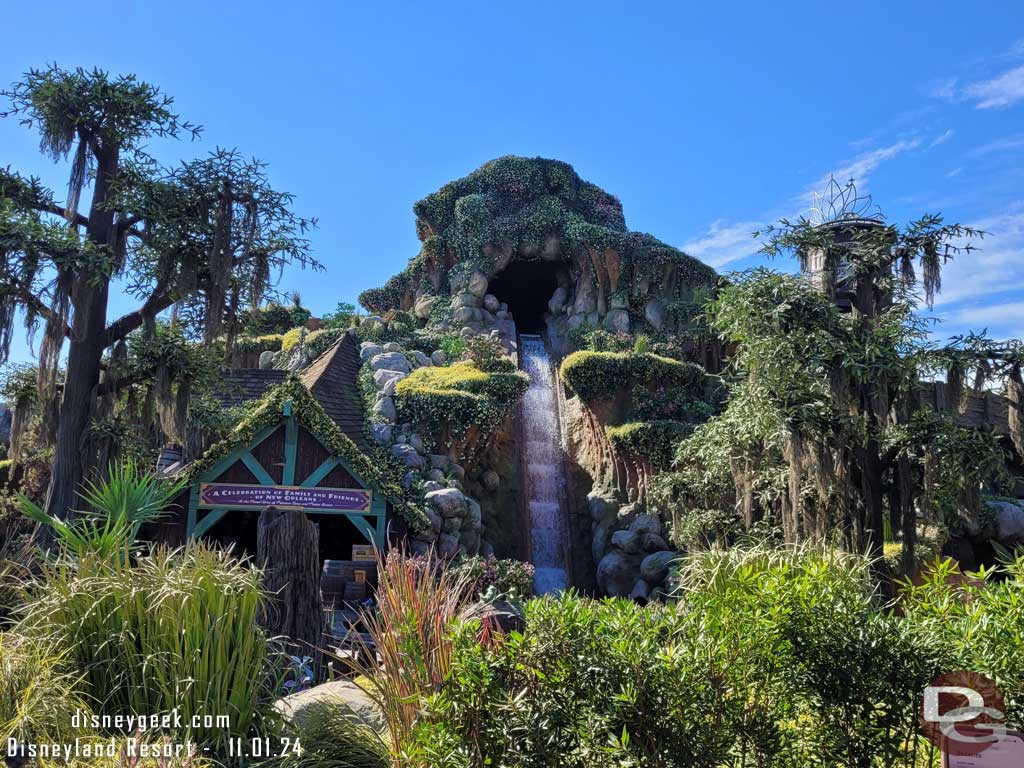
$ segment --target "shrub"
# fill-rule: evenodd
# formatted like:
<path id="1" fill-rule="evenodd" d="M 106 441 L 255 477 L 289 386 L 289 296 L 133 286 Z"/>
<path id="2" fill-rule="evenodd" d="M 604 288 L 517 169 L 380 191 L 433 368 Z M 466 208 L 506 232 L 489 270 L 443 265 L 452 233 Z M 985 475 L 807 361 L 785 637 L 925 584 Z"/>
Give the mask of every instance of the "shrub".
<path id="1" fill-rule="evenodd" d="M 443 689 L 425 704 L 424 716 L 404 752 L 409 765 L 500 765 L 507 768 L 556 765 L 565 768 L 600 766 L 718 766 L 725 760 L 733 739 L 723 724 L 726 715 L 725 694 L 718 665 L 701 635 L 699 624 L 686 614 L 669 609 L 644 609 L 629 601 L 595 602 L 568 595 L 531 601 L 526 607 L 527 632 L 508 634 L 501 642 L 479 643 L 479 622 L 471 621 L 456 630 L 452 669 Z"/>
<path id="2" fill-rule="evenodd" d="M 659 388 L 683 387 L 695 393 L 703 391 L 704 371 L 698 366 L 649 354 L 580 351 L 567 356 L 561 365 L 560 374 L 573 391 L 586 402 L 592 402 L 610 397 L 620 390 L 630 390 L 636 383 Z"/>
<path id="3" fill-rule="evenodd" d="M 479 597 L 490 591 L 515 599 L 521 599 L 532 596 L 534 583 L 534 568 L 532 564 L 512 559 L 498 559 L 492 555 L 487 557 L 475 556 L 467 556 L 456 561 L 453 566 L 460 575 L 465 575 L 471 582 L 474 596 Z"/>
<path id="4" fill-rule="evenodd" d="M 282 334 L 297 326 L 303 326 L 312 313 L 299 305 L 285 306 L 276 302 L 271 302 L 261 307 L 249 311 L 243 319 L 243 327 L 248 335 Z"/>
<path id="5" fill-rule="evenodd" d="M 321 319 L 321 327 L 327 329 L 346 329 L 352 326 L 357 310 L 354 304 L 347 302 L 338 302 L 334 312 L 324 314 Z"/>
<path id="6" fill-rule="evenodd" d="M 1008 723 L 1017 729 L 1024 728 L 1024 599 L 1024 553 L 1012 558 L 1007 558 L 995 569 L 981 571 L 965 579 L 952 559 L 936 560 L 917 585 L 905 580 L 902 605 L 908 618 L 926 635 L 950 650 L 950 671 L 959 669 L 976 671 L 988 677 L 998 685 L 1005 699 Z"/>
<path id="7" fill-rule="evenodd" d="M 507 355 L 501 342 L 488 336 L 475 336 L 465 342 L 465 357 L 481 370 L 487 372 L 510 372 L 515 370 L 514 363 Z"/>
<path id="8" fill-rule="evenodd" d="M 306 328 L 304 326 L 292 328 L 284 333 L 281 340 L 280 350 L 286 354 L 292 351 L 299 343 L 304 341 L 308 333 Z"/>
<path id="9" fill-rule="evenodd" d="M 275 352 L 281 350 L 283 338 L 283 334 L 267 334 L 256 336 L 244 336 L 238 337 L 235 341 L 235 349 L 240 352 L 257 351 L 270 351 Z"/>
<path id="10" fill-rule="evenodd" d="M 460 436 L 473 426 L 483 430 L 494 427 L 508 414 L 529 385 L 526 375 L 519 372 L 505 373 L 485 373 L 468 360 L 443 367 L 421 367 L 396 384 L 396 395 L 401 418 L 417 423 L 431 435 Z"/>
<path id="11" fill-rule="evenodd" d="M 83 690 L 96 702 L 97 714 L 169 712 L 176 707 L 187 723 L 195 715 L 229 715 L 229 728 L 201 728 L 190 735 L 198 744 L 224 748 L 231 737 L 247 737 L 269 712 L 269 700 L 275 689 L 267 640 L 255 620 L 263 600 L 260 572 L 222 552 L 197 542 L 184 550 L 157 549 L 151 554 L 122 562 L 87 554 L 76 563 L 63 560 L 44 566 L 33 593 L 34 600 L 20 626 L 23 632 L 37 641 L 49 641 L 66 652 L 69 661 L 84 673 Z"/>
<path id="12" fill-rule="evenodd" d="M 448 359 L 452 361 L 460 359 L 464 353 L 466 348 L 466 340 L 460 336 L 456 335 L 448 335 L 441 338 L 439 343 L 439 347 L 445 354 Z"/>
<path id="13" fill-rule="evenodd" d="M 320 356 L 325 352 L 347 332 L 347 329 L 341 328 L 328 328 L 315 331 L 306 335 L 305 342 L 310 360 L 314 360 Z"/>

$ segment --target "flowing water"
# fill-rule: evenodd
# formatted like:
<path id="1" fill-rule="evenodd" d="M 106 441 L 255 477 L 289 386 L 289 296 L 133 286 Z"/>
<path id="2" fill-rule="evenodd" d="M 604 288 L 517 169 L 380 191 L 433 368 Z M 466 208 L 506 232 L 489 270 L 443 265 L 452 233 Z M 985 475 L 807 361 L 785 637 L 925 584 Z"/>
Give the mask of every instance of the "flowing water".
<path id="1" fill-rule="evenodd" d="M 535 569 L 535 589 L 538 594 L 562 590 L 569 586 L 565 560 L 565 536 L 561 502 L 564 484 L 559 423 L 554 373 L 542 336 L 521 335 L 519 349 L 523 369 L 529 374 L 531 382 L 523 400 L 523 428 L 525 440 L 525 457 L 529 492 L 528 507 L 530 516 L 532 559 Z"/>

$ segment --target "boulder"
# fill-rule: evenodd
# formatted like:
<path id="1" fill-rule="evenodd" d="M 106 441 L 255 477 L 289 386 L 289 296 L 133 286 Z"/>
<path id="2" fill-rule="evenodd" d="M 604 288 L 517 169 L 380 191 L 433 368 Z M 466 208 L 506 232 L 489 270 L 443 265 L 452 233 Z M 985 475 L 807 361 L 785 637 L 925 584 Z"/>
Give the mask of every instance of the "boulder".
<path id="1" fill-rule="evenodd" d="M 1021 505 L 1009 502 L 993 502 L 989 505 L 995 509 L 997 537 L 1002 545 L 1012 547 L 1019 543 L 1024 542 L 1024 509 Z"/>
<path id="2" fill-rule="evenodd" d="M 389 424 L 379 422 L 371 423 L 370 429 L 373 440 L 380 444 L 391 444 L 392 438 L 393 427 Z"/>
<path id="3" fill-rule="evenodd" d="M 500 301 L 492 294 L 486 294 L 483 299 L 483 306 L 489 313 L 495 313 L 499 311 L 500 307 Z"/>
<path id="4" fill-rule="evenodd" d="M 401 481 L 402 487 L 409 491 L 416 484 L 418 477 L 416 470 L 411 469 L 403 474 Z"/>
<path id="5" fill-rule="evenodd" d="M 466 496 L 467 510 L 466 519 L 470 526 L 474 530 L 480 530 L 482 527 L 482 510 L 479 502 L 471 497 Z"/>
<path id="6" fill-rule="evenodd" d="M 548 305 L 548 309 L 552 315 L 560 314 L 565 308 L 568 297 L 568 292 L 566 288 L 559 286 L 555 291 L 549 300 Z"/>
<path id="7" fill-rule="evenodd" d="M 376 371 L 383 369 L 405 373 L 411 372 L 412 368 L 410 363 L 403 353 L 392 351 L 385 351 L 370 358 L 370 364 L 371 370 Z"/>
<path id="8" fill-rule="evenodd" d="M 460 549 L 464 549 L 466 554 L 471 555 L 477 555 L 480 545 L 480 536 L 479 532 L 471 529 L 469 530 L 463 529 L 460 533 Z"/>
<path id="9" fill-rule="evenodd" d="M 484 488 L 490 492 L 494 492 L 497 491 L 500 485 L 500 477 L 494 470 L 488 469 L 483 474 L 481 479 Z"/>
<path id="10" fill-rule="evenodd" d="M 612 309 L 606 315 L 604 321 L 605 327 L 610 331 L 628 333 L 630 329 L 629 313 L 624 309 Z"/>
<path id="11" fill-rule="evenodd" d="M 434 468 L 443 470 L 447 467 L 449 460 L 447 456 L 442 454 L 431 454 L 429 458 L 431 466 Z"/>
<path id="12" fill-rule="evenodd" d="M 380 391 L 383 396 L 393 397 L 395 394 L 397 383 L 401 380 L 398 376 L 393 378 L 387 379 Z"/>
<path id="13" fill-rule="evenodd" d="M 432 491 L 441 490 L 445 487 L 440 482 L 429 480 L 424 482 L 422 486 L 425 494 Z"/>
<path id="14" fill-rule="evenodd" d="M 453 558 L 458 554 L 460 547 L 460 540 L 457 535 L 449 533 L 443 533 L 438 536 L 437 545 L 437 554 L 441 557 L 447 559 Z"/>
<path id="15" fill-rule="evenodd" d="M 444 472 L 440 468 L 436 468 L 432 468 L 428 474 L 429 479 L 439 484 L 444 482 Z"/>
<path id="16" fill-rule="evenodd" d="M 453 488 L 446 488 L 441 490 L 428 493 L 425 497 L 426 501 L 439 511 L 443 517 L 453 517 L 457 516 L 461 517 L 465 515 L 467 510 L 467 501 L 465 496 L 459 491 Z"/>
<path id="17" fill-rule="evenodd" d="M 463 519 L 459 517 L 451 517 L 447 518 L 444 518 L 442 526 L 442 531 L 446 533 L 454 533 L 460 531 L 463 523 Z"/>
<path id="18" fill-rule="evenodd" d="M 461 482 L 465 479 L 465 469 L 459 464 L 452 462 L 448 468 L 451 475 L 457 480 Z"/>
<path id="19" fill-rule="evenodd" d="M 349 680 L 339 680 L 319 685 L 277 700 L 274 704 L 274 708 L 286 720 L 300 725 L 319 712 L 329 708 L 340 708 L 347 720 L 368 726 L 377 731 L 383 730 L 384 724 L 383 718 L 378 707 L 364 690 Z"/>
<path id="20" fill-rule="evenodd" d="M 425 463 L 423 458 L 412 446 L 405 444 L 394 444 L 391 449 L 392 455 L 400 461 L 405 466 L 415 469 L 419 469 L 423 467 Z"/>
<path id="21" fill-rule="evenodd" d="M 409 354 L 413 359 L 414 364 L 418 367 L 428 367 L 432 365 L 431 358 L 421 351 L 419 350 L 412 350 Z"/>
<path id="22" fill-rule="evenodd" d="M 680 554 L 676 552 L 668 550 L 655 552 L 643 558 L 640 565 L 640 575 L 650 584 L 659 584 L 663 582 L 668 572 L 671 563 L 679 558 Z"/>
<path id="23" fill-rule="evenodd" d="M 608 518 L 599 522 L 593 527 L 592 534 L 592 556 L 594 562 L 599 562 L 607 552 L 612 528 L 616 522 L 612 518 Z"/>
<path id="24" fill-rule="evenodd" d="M 377 343 L 371 342 L 363 342 L 360 346 L 360 360 L 365 361 L 382 353 L 383 351 L 383 347 Z"/>
<path id="25" fill-rule="evenodd" d="M 641 541 L 641 549 L 645 552 L 650 553 L 669 549 L 668 544 L 662 535 L 650 533 L 643 533 L 640 535 Z"/>
<path id="26" fill-rule="evenodd" d="M 467 286 L 467 290 L 474 295 L 481 298 L 485 296 L 487 290 L 488 282 L 487 276 L 478 270 L 470 275 Z"/>
<path id="27" fill-rule="evenodd" d="M 608 491 L 591 491 L 587 496 L 587 504 L 591 519 L 598 522 L 616 514 L 618 510 L 618 504 L 614 497 Z"/>
<path id="28" fill-rule="evenodd" d="M 660 330 L 664 324 L 664 306 L 658 299 L 652 298 L 646 304 L 644 310 L 645 318 L 649 324 L 656 329 Z"/>
<path id="29" fill-rule="evenodd" d="M 419 453 L 424 453 L 425 447 L 421 437 L 418 434 L 414 433 L 408 437 L 408 444 L 414 448 Z"/>
<path id="30" fill-rule="evenodd" d="M 443 523 L 443 519 L 434 509 L 427 508 L 426 511 L 427 516 L 430 522 L 430 530 L 434 536 L 441 532 Z"/>
<path id="31" fill-rule="evenodd" d="M 629 526 L 629 530 L 640 534 L 649 533 L 660 534 L 661 530 L 661 524 L 659 516 L 648 514 L 638 514 L 632 521 Z"/>
<path id="32" fill-rule="evenodd" d="M 389 369 L 379 369 L 374 371 L 372 378 L 375 385 L 378 389 L 382 389 L 390 382 L 396 382 L 404 378 L 407 374 L 400 371 Z"/>
<path id="33" fill-rule="evenodd" d="M 430 357 L 432 363 L 436 366 L 444 366 L 447 362 L 447 356 L 443 350 L 438 349 L 433 352 Z"/>
<path id="34" fill-rule="evenodd" d="M 624 597 L 629 595 L 638 577 L 638 569 L 636 559 L 619 552 L 613 552 L 607 554 L 600 560 L 597 570 L 597 581 L 599 586 L 604 593 L 611 596 Z"/>
<path id="35" fill-rule="evenodd" d="M 414 314 L 421 319 L 428 319 L 437 300 L 437 296 L 429 296 L 426 295 L 418 297 L 414 306 Z"/>
<path id="36" fill-rule="evenodd" d="M 269 350 L 266 350 L 260 353 L 258 361 L 258 368 L 265 370 L 273 368 L 275 353 Z"/>
<path id="37" fill-rule="evenodd" d="M 631 554 L 638 554 L 642 551 L 640 536 L 637 532 L 625 530 L 614 531 L 611 537 L 611 544 L 624 552 Z"/>
<path id="38" fill-rule="evenodd" d="M 393 399 L 390 397 L 383 397 L 376 402 L 372 409 L 373 415 L 387 422 L 394 422 L 397 417 L 397 413 Z"/>
<path id="39" fill-rule="evenodd" d="M 651 590 L 651 585 L 645 580 L 642 578 L 636 581 L 629 595 L 630 599 L 642 603 L 647 603 Z"/>
<path id="40" fill-rule="evenodd" d="M 458 323 L 467 323 L 473 321 L 476 316 L 475 310 L 470 307 L 458 307 L 452 311 L 452 320 Z"/>

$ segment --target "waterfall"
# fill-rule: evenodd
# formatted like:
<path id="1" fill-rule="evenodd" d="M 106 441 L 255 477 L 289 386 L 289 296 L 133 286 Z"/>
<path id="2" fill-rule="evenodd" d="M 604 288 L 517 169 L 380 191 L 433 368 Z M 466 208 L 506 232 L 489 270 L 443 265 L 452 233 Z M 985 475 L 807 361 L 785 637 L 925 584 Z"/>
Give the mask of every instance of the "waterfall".
<path id="1" fill-rule="evenodd" d="M 521 335 L 519 349 L 521 364 L 530 377 L 530 384 L 523 401 L 523 427 L 532 559 L 535 569 L 535 591 L 539 594 L 564 590 L 568 585 L 565 552 L 566 535 L 563 523 L 562 504 L 564 485 L 560 431 L 555 376 L 542 336 Z"/>

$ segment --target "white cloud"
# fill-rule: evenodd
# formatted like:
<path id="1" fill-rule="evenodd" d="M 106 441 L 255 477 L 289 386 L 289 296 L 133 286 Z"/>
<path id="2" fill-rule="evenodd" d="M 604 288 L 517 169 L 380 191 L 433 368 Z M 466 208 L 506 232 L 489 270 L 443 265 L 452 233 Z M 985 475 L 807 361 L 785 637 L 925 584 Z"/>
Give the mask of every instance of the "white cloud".
<path id="1" fill-rule="evenodd" d="M 931 149 L 944 143 L 950 139 L 955 133 L 954 129 L 949 129 L 937 137 L 929 144 L 928 149 Z"/>
<path id="2" fill-rule="evenodd" d="M 752 255 L 758 250 L 759 244 L 752 236 L 753 232 L 763 227 L 763 223 L 750 221 L 727 224 L 720 219 L 710 224 L 704 236 L 697 240 L 684 244 L 682 250 L 712 266 L 718 268 Z"/>
<path id="3" fill-rule="evenodd" d="M 959 175 L 963 171 L 963 167 L 957 167 L 947 172 L 946 177 L 949 178 L 953 178 Z"/>
<path id="4" fill-rule="evenodd" d="M 936 306 L 944 306 L 948 308 L 957 303 L 1008 292 L 1024 289 L 1024 200 L 1012 204 L 1002 213 L 969 223 L 972 227 L 982 230 L 987 234 L 982 240 L 973 242 L 977 249 L 969 253 L 961 253 L 944 266 L 942 276 L 942 290 L 936 298 Z M 960 307 L 952 310 L 966 312 L 968 308 Z"/>
<path id="5" fill-rule="evenodd" d="M 1018 134 L 1007 136 L 976 148 L 970 151 L 968 155 L 972 157 L 979 157 L 990 154 L 1011 151 L 1017 149 L 1024 148 L 1024 134 Z"/>
<path id="6" fill-rule="evenodd" d="M 1007 107 L 1024 98 L 1024 65 L 1011 69 L 990 80 L 981 81 L 967 85 L 964 89 L 964 95 L 968 98 L 976 101 L 975 108 L 984 109 Z"/>
<path id="7" fill-rule="evenodd" d="M 942 327 L 945 335 L 953 335 L 970 331 L 978 332 L 987 331 L 988 335 L 994 338 L 1024 338 L 1024 301 L 1012 300 L 1001 303 L 964 307 L 947 316 Z"/>

